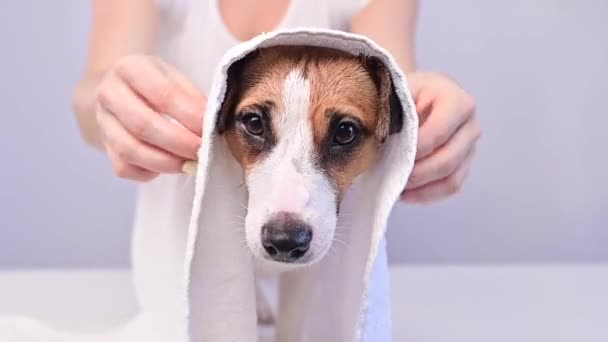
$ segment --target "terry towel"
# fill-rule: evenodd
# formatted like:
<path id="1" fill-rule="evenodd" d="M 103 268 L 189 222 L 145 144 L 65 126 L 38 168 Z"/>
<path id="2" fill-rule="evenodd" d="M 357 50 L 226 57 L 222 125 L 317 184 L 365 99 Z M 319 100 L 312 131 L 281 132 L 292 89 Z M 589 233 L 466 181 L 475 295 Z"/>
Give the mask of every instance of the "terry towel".
<path id="1" fill-rule="evenodd" d="M 244 187 L 242 170 L 233 158 L 222 137 L 215 132 L 216 120 L 226 93 L 228 71 L 234 63 L 258 48 L 285 45 L 330 47 L 356 55 L 376 56 L 388 67 L 395 91 L 402 108 L 403 126 L 400 132 L 390 135 L 381 152 L 381 158 L 350 187 L 341 204 L 338 226 L 342 227 L 339 243 L 317 264 L 293 274 L 285 292 L 292 295 L 306 294 L 305 305 L 275 314 L 297 321 L 301 327 L 301 341 L 328 342 L 392 342 L 391 311 L 385 233 L 390 211 L 404 189 L 414 163 L 417 137 L 418 121 L 405 76 L 389 53 L 368 38 L 339 31 L 302 28 L 266 33 L 236 46 L 225 54 L 216 71 L 203 121 L 203 138 L 195 176 L 166 176 L 143 186 L 138 207 L 133 249 L 135 285 L 142 312 L 135 320 L 117 330 L 102 336 L 75 336 L 57 333 L 30 321 L 0 320 L 0 341 L 166 341 L 257 342 L 259 330 L 256 317 L 255 279 L 252 255 L 244 243 L 242 224 L 236 218 L 246 216 L 247 193 Z M 305 289 L 298 288 L 298 277 L 313 279 L 313 285 Z"/>

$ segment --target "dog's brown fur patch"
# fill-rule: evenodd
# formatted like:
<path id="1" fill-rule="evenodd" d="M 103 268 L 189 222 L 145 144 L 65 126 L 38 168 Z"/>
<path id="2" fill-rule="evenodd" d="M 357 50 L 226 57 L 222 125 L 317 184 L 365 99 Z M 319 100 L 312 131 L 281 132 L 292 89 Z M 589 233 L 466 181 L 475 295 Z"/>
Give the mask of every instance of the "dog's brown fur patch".
<path id="1" fill-rule="evenodd" d="M 370 64 L 367 58 L 353 56 L 341 51 L 326 48 L 304 47 L 291 47 L 276 47 L 259 50 L 254 56 L 244 62 L 239 75 L 234 75 L 228 86 L 236 89 L 237 93 L 228 94 L 227 102 L 224 106 L 230 113 L 221 115 L 234 115 L 249 107 L 257 106 L 262 103 L 272 103 L 272 112 L 281 113 L 286 109 L 282 107 L 282 93 L 284 81 L 289 73 L 294 70 L 299 70 L 310 83 L 310 97 L 309 118 L 312 124 L 314 145 L 318 147 L 319 153 L 330 138 L 328 131 L 334 113 L 346 114 L 357 119 L 365 132 L 372 134 L 364 136 L 355 153 L 346 160 L 342 159 L 338 161 L 326 160 L 320 166 L 331 177 L 340 198 L 355 178 L 367 169 L 376 160 L 380 146 L 386 137 L 390 121 L 389 104 L 386 85 L 388 74 L 379 74 L 385 71 L 375 68 L 376 64 Z M 253 153 L 235 129 L 226 129 L 226 139 L 233 154 L 247 172 L 264 156 L 259 153 Z M 276 120 L 272 120 L 276 130 Z"/>
<path id="2" fill-rule="evenodd" d="M 342 113 L 350 115 L 358 119 L 365 131 L 376 133 L 380 122 L 380 101 L 377 87 L 361 59 L 340 51 L 321 49 L 318 54 L 313 54 L 310 58 L 306 75 L 310 81 L 311 95 L 311 116 L 315 146 L 321 146 L 328 138 L 328 129 L 333 113 Z M 369 168 L 376 158 L 379 150 L 379 141 L 369 137 L 365 137 L 355 154 L 346 161 L 328 162 L 324 167 L 333 180 L 340 198 L 344 192 L 355 178 Z"/>

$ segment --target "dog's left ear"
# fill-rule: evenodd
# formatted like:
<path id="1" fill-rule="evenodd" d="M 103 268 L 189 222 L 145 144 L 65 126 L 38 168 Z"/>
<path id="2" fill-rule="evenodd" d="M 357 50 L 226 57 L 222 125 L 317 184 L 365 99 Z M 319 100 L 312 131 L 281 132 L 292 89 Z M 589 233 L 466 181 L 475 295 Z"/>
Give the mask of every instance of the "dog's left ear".
<path id="1" fill-rule="evenodd" d="M 241 95 L 250 82 L 246 79 L 247 75 L 244 74 L 245 68 L 251 61 L 259 55 L 259 50 L 254 50 L 239 60 L 233 63 L 229 68 L 227 72 L 226 91 L 223 102 L 216 121 L 216 131 L 220 134 L 225 133 L 234 123 L 235 111 Z"/>
<path id="2" fill-rule="evenodd" d="M 396 93 L 389 70 L 383 62 L 378 57 L 365 56 L 361 56 L 364 65 L 370 74 L 377 88 L 379 97 L 378 120 L 376 134 L 378 140 L 382 143 L 387 139 L 388 135 L 402 131 L 403 121 L 403 109 L 400 101 Z"/>

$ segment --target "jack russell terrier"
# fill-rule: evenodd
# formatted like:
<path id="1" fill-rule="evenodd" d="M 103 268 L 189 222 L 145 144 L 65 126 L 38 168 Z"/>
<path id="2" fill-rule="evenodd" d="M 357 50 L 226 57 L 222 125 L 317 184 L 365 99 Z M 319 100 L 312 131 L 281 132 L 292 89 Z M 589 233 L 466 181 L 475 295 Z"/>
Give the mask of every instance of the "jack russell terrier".
<path id="1" fill-rule="evenodd" d="M 249 195 L 245 225 L 246 241 L 262 273 L 292 271 L 311 265 L 323 258 L 332 245 L 342 198 L 350 185 L 375 162 L 388 135 L 401 130 L 402 121 L 400 104 L 393 89 L 388 70 L 381 61 L 373 57 L 355 56 L 334 49 L 304 46 L 282 46 L 259 49 L 233 65 L 229 72 L 226 99 L 217 121 L 217 130 L 225 139 L 232 154 L 244 171 L 244 182 Z M 258 285 L 258 322 L 273 322 L 273 314 Z M 281 329 L 279 316 L 277 330 Z"/>

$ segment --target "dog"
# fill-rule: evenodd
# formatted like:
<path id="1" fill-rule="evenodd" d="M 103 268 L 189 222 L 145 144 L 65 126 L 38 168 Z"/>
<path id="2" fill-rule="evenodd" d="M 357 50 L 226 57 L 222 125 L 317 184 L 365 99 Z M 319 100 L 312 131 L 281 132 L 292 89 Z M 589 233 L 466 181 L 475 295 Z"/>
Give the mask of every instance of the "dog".
<path id="1" fill-rule="evenodd" d="M 216 130 L 224 138 L 232 155 L 242 168 L 248 197 L 245 231 L 247 245 L 262 273 L 296 272 L 300 268 L 312 265 L 324 257 L 332 245 L 340 212 L 340 203 L 349 187 L 356 179 L 372 166 L 379 156 L 383 145 L 390 134 L 400 131 L 403 125 L 400 105 L 393 87 L 388 69 L 375 57 L 353 55 L 335 49 L 305 46 L 280 46 L 258 49 L 232 65 L 229 69 L 225 101 L 219 113 Z M 258 321 L 270 323 L 274 319 L 268 302 L 259 287 L 256 292 L 258 303 Z M 288 336 L 293 327 L 282 327 L 278 317 L 278 336 Z M 295 340 L 284 337 L 278 340 Z"/>

